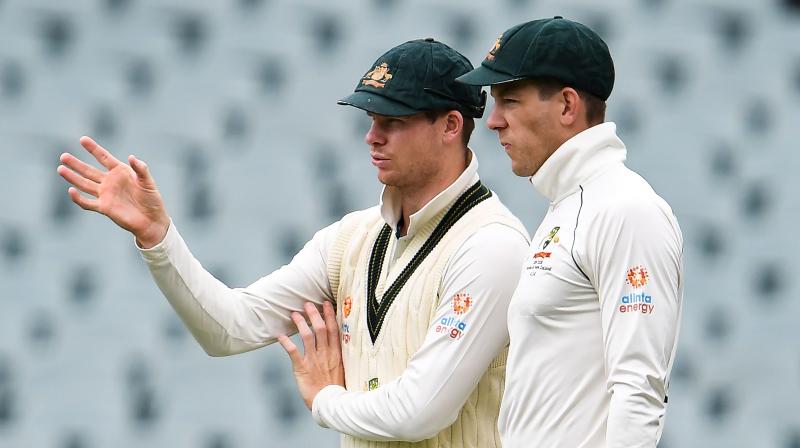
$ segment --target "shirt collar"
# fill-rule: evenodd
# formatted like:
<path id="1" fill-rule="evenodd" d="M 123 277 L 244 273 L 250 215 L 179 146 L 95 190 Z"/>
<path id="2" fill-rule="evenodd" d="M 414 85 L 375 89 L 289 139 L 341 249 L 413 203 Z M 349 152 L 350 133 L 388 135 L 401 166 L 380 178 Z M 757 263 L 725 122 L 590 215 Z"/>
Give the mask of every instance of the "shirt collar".
<path id="1" fill-rule="evenodd" d="M 563 143 L 544 163 L 534 175 L 530 177 L 530 181 L 537 190 L 552 202 L 557 202 L 577 190 L 581 184 L 586 182 L 612 165 L 622 163 L 626 160 L 626 147 L 616 133 L 616 125 L 612 122 L 606 122 L 584 130 Z"/>
<path id="2" fill-rule="evenodd" d="M 477 173 L 478 165 L 477 157 L 470 148 L 470 160 L 468 165 L 459 177 L 448 187 L 433 198 L 418 211 L 410 216 L 406 236 L 411 237 L 417 232 L 419 228 L 452 203 L 465 191 L 480 179 Z M 383 219 L 391 228 L 396 235 L 397 225 L 402 216 L 399 192 L 394 188 L 384 186 L 381 196 L 380 207 Z"/>

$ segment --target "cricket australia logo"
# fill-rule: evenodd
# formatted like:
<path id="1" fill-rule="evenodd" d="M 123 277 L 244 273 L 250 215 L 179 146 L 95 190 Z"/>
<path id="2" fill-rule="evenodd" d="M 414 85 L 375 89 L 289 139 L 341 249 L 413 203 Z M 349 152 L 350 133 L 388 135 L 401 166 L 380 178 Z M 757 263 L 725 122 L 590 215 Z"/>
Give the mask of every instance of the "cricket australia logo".
<path id="1" fill-rule="evenodd" d="M 392 79 L 393 75 L 389 71 L 388 64 L 384 62 L 374 67 L 374 69 L 366 73 L 361 80 L 362 85 L 371 86 L 377 88 L 384 88 L 386 82 Z"/>
<path id="2" fill-rule="evenodd" d="M 560 226 L 556 226 L 550 231 L 548 235 L 544 238 L 540 244 L 542 250 L 546 249 L 551 243 L 555 243 L 555 244 L 559 243 L 560 239 L 557 235 L 558 231 L 560 230 Z"/>
<path id="3" fill-rule="evenodd" d="M 375 378 L 370 379 L 367 384 L 367 390 L 370 391 L 377 389 L 379 386 L 379 378 L 375 377 Z"/>

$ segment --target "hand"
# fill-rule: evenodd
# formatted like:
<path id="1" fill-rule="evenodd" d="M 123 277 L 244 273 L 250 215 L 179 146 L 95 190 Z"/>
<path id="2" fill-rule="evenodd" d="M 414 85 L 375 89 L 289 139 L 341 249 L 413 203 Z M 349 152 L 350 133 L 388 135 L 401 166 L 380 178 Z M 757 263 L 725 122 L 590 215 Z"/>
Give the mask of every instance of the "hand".
<path id="1" fill-rule="evenodd" d="M 280 343 L 289 355 L 293 365 L 293 370 L 300 393 L 310 410 L 314 399 L 322 388 L 329 385 L 338 385 L 344 387 L 344 370 L 341 352 L 338 327 L 333 306 L 326 300 L 323 305 L 324 321 L 316 307 L 310 302 L 306 303 L 304 307 L 313 328 L 313 333 L 301 313 L 293 312 L 291 316 L 298 330 L 304 345 L 304 355 L 301 355 L 297 347 L 287 336 L 283 335 L 278 338 Z"/>
<path id="2" fill-rule="evenodd" d="M 82 137 L 79 143 L 108 171 L 104 171 L 81 161 L 69 153 L 62 154 L 60 160 L 63 165 L 58 165 L 57 173 L 74 186 L 69 188 L 68 192 L 73 202 L 85 210 L 95 211 L 106 216 L 122 228 L 132 233 L 141 247 L 148 248 L 158 244 L 166 234 L 170 221 L 160 194 L 146 164 L 132 155 L 128 157 L 128 164 L 123 163 L 89 137 Z M 81 195 L 79 190 L 95 198 L 88 198 Z"/>

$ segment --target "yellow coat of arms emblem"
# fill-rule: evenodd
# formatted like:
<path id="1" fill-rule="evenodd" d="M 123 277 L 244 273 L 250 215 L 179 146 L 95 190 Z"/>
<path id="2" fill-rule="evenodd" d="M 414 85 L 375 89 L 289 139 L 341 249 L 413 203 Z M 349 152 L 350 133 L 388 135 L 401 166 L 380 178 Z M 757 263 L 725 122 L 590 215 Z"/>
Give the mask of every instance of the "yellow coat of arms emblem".
<path id="1" fill-rule="evenodd" d="M 486 56 L 486 60 L 493 61 L 495 58 L 495 54 L 499 49 L 501 45 L 502 33 L 496 40 L 493 46 L 489 51 Z"/>
<path id="2" fill-rule="evenodd" d="M 393 77 L 393 75 L 389 73 L 389 68 L 387 63 L 382 63 L 375 66 L 374 69 L 365 74 L 361 81 L 362 85 L 366 85 L 378 88 L 382 88 L 385 87 L 385 83 Z"/>

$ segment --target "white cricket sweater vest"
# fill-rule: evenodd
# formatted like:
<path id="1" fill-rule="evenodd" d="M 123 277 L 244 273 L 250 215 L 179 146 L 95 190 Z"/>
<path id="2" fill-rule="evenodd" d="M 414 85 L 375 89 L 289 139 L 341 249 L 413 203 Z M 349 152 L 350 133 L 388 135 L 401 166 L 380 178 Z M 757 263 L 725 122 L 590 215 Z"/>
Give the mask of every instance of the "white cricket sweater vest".
<path id="1" fill-rule="evenodd" d="M 342 219 L 339 234 L 329 255 L 328 272 L 337 305 L 337 319 L 342 331 L 342 348 L 347 390 L 367 391 L 393 380 L 403 373 L 411 357 L 421 345 L 435 316 L 442 277 L 450 257 L 476 230 L 491 223 L 501 223 L 524 232 L 519 224 L 494 195 L 478 204 L 457 221 L 414 272 L 392 303 L 385 316 L 374 344 L 371 339 L 367 321 L 367 274 L 372 249 L 378 235 L 385 224 L 377 207 L 352 213 Z M 422 447 L 427 448 L 491 448 L 500 446 L 497 421 L 504 386 L 507 349 L 504 349 L 493 361 L 466 402 L 455 422 L 432 438 L 418 442 L 384 442 L 361 440 L 348 435 L 342 435 L 342 448 Z M 414 236 L 399 259 L 388 270 L 390 254 L 397 239 L 391 237 L 375 295 L 380 303 L 385 291 L 409 263 L 445 215 L 447 208 L 434 217 Z"/>

